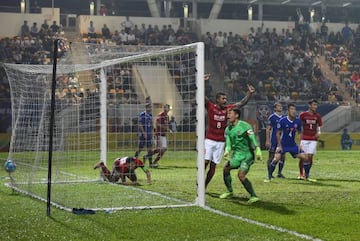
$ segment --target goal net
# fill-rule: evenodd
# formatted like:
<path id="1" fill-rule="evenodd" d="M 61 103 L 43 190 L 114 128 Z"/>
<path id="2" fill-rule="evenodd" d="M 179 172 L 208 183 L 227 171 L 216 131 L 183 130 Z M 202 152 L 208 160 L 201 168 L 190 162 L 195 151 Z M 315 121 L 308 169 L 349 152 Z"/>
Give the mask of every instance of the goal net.
<path id="1" fill-rule="evenodd" d="M 69 211 L 83 208 L 97 211 L 110 209 L 114 210 L 189 206 L 194 205 L 204 205 L 204 121 L 203 44 L 199 43 L 176 47 L 117 46 L 89 45 L 73 43 L 71 52 L 63 53 L 63 57 L 59 59 L 56 70 L 55 108 L 53 134 L 50 139 L 50 124 L 53 65 L 26 65 L 4 64 L 11 90 L 12 114 L 12 136 L 8 158 L 17 164 L 17 170 L 11 174 L 13 182 L 8 185 L 17 191 L 44 201 L 51 200 L 51 204 L 59 208 Z M 147 176 L 141 167 L 135 170 L 139 185 L 122 185 L 120 181 L 116 183 L 111 183 L 104 180 L 94 165 L 102 161 L 112 172 L 114 160 L 119 157 L 134 156 L 138 147 L 139 115 L 145 108 L 146 103 L 151 103 L 154 129 L 158 113 L 163 111 L 163 104 L 170 105 L 169 115 L 171 132 L 166 133 L 167 139 L 167 150 L 158 163 L 158 168 L 150 168 L 148 159 L 144 167 L 151 172 L 152 185 L 147 185 Z M 140 161 L 147 152 L 145 147 L 139 155 Z M 49 142 L 52 138 L 52 150 L 50 153 Z M 151 149 L 156 150 L 155 139 Z M 158 156 L 155 152 L 153 160 Z"/>

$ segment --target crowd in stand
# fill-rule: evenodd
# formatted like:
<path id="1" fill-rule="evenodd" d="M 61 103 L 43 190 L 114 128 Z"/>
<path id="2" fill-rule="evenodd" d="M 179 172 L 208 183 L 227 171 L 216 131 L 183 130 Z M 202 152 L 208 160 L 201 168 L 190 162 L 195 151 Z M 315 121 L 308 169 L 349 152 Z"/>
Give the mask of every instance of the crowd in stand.
<path id="1" fill-rule="evenodd" d="M 39 28 L 36 22 L 30 27 L 25 20 L 19 32 L 19 36 L 11 37 L 7 37 L 0 39 L 0 62 L 22 64 L 49 64 L 54 39 L 64 35 L 59 25 L 57 25 L 56 21 L 53 21 L 52 25 L 48 25 L 46 19 Z"/>
<path id="2" fill-rule="evenodd" d="M 339 33 L 328 32 L 324 23 L 319 31 L 311 31 L 306 27 L 298 25 L 295 29 L 279 29 L 250 28 L 249 33 L 243 36 L 237 34 L 221 32 L 207 33 L 201 38 L 205 45 L 205 57 L 207 61 L 213 61 L 224 74 L 224 82 L 229 86 L 229 94 L 233 97 L 232 101 L 238 101 L 245 95 L 246 85 L 251 83 L 258 90 L 253 99 L 261 101 L 271 101 L 306 100 L 315 98 L 332 103 L 340 103 L 344 98 L 339 94 L 338 87 L 332 81 L 325 78 L 319 63 L 319 55 L 324 54 L 335 73 L 340 74 L 341 79 L 353 97 L 360 103 L 360 53 L 359 49 L 360 43 L 356 41 L 360 35 L 360 28 L 353 30 L 347 25 Z M 157 25 L 143 24 L 139 27 L 133 24 L 128 17 L 120 30 L 110 30 L 105 23 L 100 32 L 94 28 L 92 21 L 88 28 L 88 32 L 84 36 L 84 42 L 90 44 L 94 43 L 100 46 L 145 45 L 157 46 L 162 45 L 181 45 L 197 41 L 195 34 L 187 31 L 180 27 L 176 30 L 170 25 L 164 25 L 161 30 Z M 37 23 L 33 23 L 30 28 L 26 20 L 21 27 L 19 36 L 11 38 L 4 38 L 0 40 L 0 62 L 27 64 L 49 64 L 52 49 L 53 39 L 64 35 L 61 27 L 57 25 L 55 21 L 49 26 L 46 21 L 39 27 Z M 140 103 L 133 87 L 131 72 L 131 66 L 118 65 L 114 67 L 112 73 L 107 75 L 108 89 L 108 96 L 117 103 Z M 183 65 L 190 66 L 195 64 L 191 59 L 189 63 L 174 59 L 170 61 L 168 67 L 174 78 L 177 86 L 184 99 L 193 99 L 195 96 L 187 96 L 194 93 L 195 83 L 195 68 L 182 68 Z M 57 97 L 78 101 L 91 92 L 82 88 L 77 76 L 60 76 Z M 207 97 L 212 95 L 212 85 L 207 85 Z M 6 89 L 5 85 L 1 84 L 0 88 Z M 185 118 L 184 123 L 189 120 Z"/>
<path id="3" fill-rule="evenodd" d="M 244 96 L 247 84 L 252 84 L 259 90 L 254 97 L 256 100 L 269 101 L 305 100 L 315 98 L 325 101 L 337 103 L 343 101 L 343 96 L 336 91 L 331 80 L 325 78 L 319 63 L 319 56 L 323 53 L 325 48 L 331 48 L 333 51 L 333 56 L 336 60 L 341 62 L 343 53 L 341 49 L 352 47 L 354 32 L 346 25 L 342 32 L 327 34 L 326 25 L 324 23 L 320 31 L 310 31 L 309 26 L 298 25 L 292 30 L 286 29 L 279 30 L 259 27 L 257 30 L 251 28 L 248 34 L 243 36 L 230 32 L 224 33 L 220 31 L 216 33 L 207 33 L 203 38 L 205 45 L 206 59 L 214 61 L 225 76 L 224 82 L 229 85 L 229 92 L 233 94 L 233 101 L 238 101 Z"/>
<path id="4" fill-rule="evenodd" d="M 345 86 L 351 97 L 359 104 L 360 102 L 360 83 L 359 79 L 360 65 L 360 24 L 356 30 L 351 29 L 347 24 L 339 35 L 339 33 L 336 34 L 332 33 L 327 37 L 325 56 L 331 68 L 335 73 L 335 74 L 340 76 L 340 80 Z"/>
<path id="5" fill-rule="evenodd" d="M 158 25 L 154 25 L 150 24 L 146 25 L 144 22 L 140 27 L 137 25 L 132 23 L 128 16 L 125 21 L 121 24 L 122 28 L 120 29 L 114 29 L 110 30 L 106 23 L 104 24 L 101 30 L 96 30 L 91 20 L 87 33 L 84 33 L 84 42 L 89 43 L 101 43 L 106 42 L 107 44 L 124 45 L 135 45 L 139 44 L 142 45 L 182 45 L 198 41 L 196 34 L 185 30 L 181 26 L 176 30 L 173 29 L 172 25 L 163 25 L 161 29 Z"/>

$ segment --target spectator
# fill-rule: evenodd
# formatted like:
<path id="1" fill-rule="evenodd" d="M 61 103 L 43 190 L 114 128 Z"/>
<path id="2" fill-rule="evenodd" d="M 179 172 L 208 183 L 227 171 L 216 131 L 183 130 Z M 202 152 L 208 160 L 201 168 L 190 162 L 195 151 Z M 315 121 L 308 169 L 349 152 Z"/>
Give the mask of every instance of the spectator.
<path id="1" fill-rule="evenodd" d="M 113 39 L 111 40 L 117 44 L 120 44 L 121 42 L 121 38 L 119 34 L 118 30 L 115 30 L 115 33 L 113 34 L 111 39 Z"/>
<path id="2" fill-rule="evenodd" d="M 94 28 L 93 23 L 93 21 L 90 21 L 90 26 L 88 28 L 88 37 L 92 38 L 96 38 L 95 26 Z"/>
<path id="3" fill-rule="evenodd" d="M 137 44 L 136 37 L 133 31 L 134 30 L 131 30 L 128 35 L 127 38 L 127 43 L 131 45 L 135 45 Z"/>
<path id="4" fill-rule="evenodd" d="M 124 31 L 126 30 L 121 30 L 119 34 L 120 38 L 120 43 L 123 44 L 127 44 L 128 40 L 128 34 Z"/>
<path id="5" fill-rule="evenodd" d="M 101 16 L 107 16 L 108 15 L 108 11 L 107 7 L 103 4 L 100 5 L 99 14 Z"/>
<path id="6" fill-rule="evenodd" d="M 127 34 L 129 34 L 130 30 L 132 29 L 134 24 L 133 23 L 130 19 L 129 16 L 126 16 L 126 20 L 121 24 L 123 26 L 126 33 Z"/>
<path id="7" fill-rule="evenodd" d="M 170 128 L 172 132 L 176 132 L 177 130 L 177 123 L 174 116 L 171 116 L 170 121 L 169 125 L 170 123 Z"/>
<path id="8" fill-rule="evenodd" d="M 106 39 L 110 39 L 111 37 L 110 31 L 108 27 L 107 28 L 107 24 L 104 24 L 102 30 L 102 36 Z"/>
<path id="9" fill-rule="evenodd" d="M 348 135 L 348 130 L 345 128 L 343 131 L 342 135 L 341 136 L 341 144 L 342 150 L 351 150 L 352 148 L 352 144 L 353 142 L 349 134 Z"/>
<path id="10" fill-rule="evenodd" d="M 46 18 L 41 26 L 41 29 L 46 31 L 47 32 L 49 28 L 49 24 L 48 26 L 47 21 Z"/>
<path id="11" fill-rule="evenodd" d="M 21 27 L 21 35 L 22 37 L 29 36 L 30 34 L 30 30 L 28 24 L 29 23 L 25 20 L 23 25 Z"/>
<path id="12" fill-rule="evenodd" d="M 54 34 L 59 32 L 60 28 L 60 26 L 56 24 L 58 23 L 55 21 L 53 21 L 53 23 L 50 27 L 52 33 Z"/>
<path id="13" fill-rule="evenodd" d="M 34 21 L 33 25 L 30 30 L 30 35 L 33 37 L 37 37 L 39 29 L 38 29 L 36 21 L 35 23 Z"/>

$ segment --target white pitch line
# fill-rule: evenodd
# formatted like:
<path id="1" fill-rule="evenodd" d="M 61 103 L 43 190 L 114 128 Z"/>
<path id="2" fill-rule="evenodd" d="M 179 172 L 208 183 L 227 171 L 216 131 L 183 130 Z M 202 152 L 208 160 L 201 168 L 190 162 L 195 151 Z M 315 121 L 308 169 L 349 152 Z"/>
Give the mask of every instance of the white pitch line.
<path id="1" fill-rule="evenodd" d="M 284 233 L 287 233 L 294 236 L 299 237 L 303 239 L 314 241 L 323 241 L 323 240 L 304 234 L 299 233 L 295 231 L 289 230 L 284 228 L 269 224 L 264 223 L 246 218 L 239 216 L 231 214 L 215 209 L 211 208 L 212 207 L 205 206 L 204 209 L 217 214 L 227 217 L 229 217 L 240 220 L 247 223 L 252 224 L 263 227 L 269 229 Z"/>

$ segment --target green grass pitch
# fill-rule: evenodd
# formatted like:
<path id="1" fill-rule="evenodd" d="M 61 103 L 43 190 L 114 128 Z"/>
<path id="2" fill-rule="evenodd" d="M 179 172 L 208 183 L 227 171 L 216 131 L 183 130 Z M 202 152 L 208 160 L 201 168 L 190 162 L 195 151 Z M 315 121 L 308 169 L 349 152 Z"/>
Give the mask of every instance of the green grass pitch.
<path id="1" fill-rule="evenodd" d="M 311 176 L 319 181 L 312 183 L 297 180 L 297 161 L 288 156 L 285 164 L 284 173 L 286 179 L 276 179 L 271 183 L 263 183 L 266 173 L 265 161 L 258 161 L 252 166 L 248 176 L 261 200 L 254 204 L 247 204 L 248 195 L 236 177 L 236 171 L 232 170 L 234 198 L 222 200 L 217 197 L 226 190 L 222 180 L 223 161 L 218 167 L 214 178 L 206 191 L 206 205 L 217 211 L 213 212 L 197 207 L 155 209 L 111 212 L 113 213 L 98 212 L 94 215 L 78 215 L 52 208 L 51 218 L 46 216 L 46 204 L 13 191 L 4 185 L 7 175 L 3 168 L 0 171 L 1 180 L 0 191 L 0 240 L 194 240 L 297 240 L 328 240 L 335 241 L 360 240 L 360 168 L 359 151 L 319 151 L 315 157 Z M 174 162 L 172 157 L 178 156 L 174 151 L 165 154 L 159 169 L 151 169 L 154 181 L 153 185 L 139 187 L 148 190 L 163 192 L 186 201 L 191 201 L 194 195 L 191 184 L 196 180 L 196 162 L 190 158 L 178 159 Z M 82 170 L 80 174 L 93 176 L 95 172 L 90 168 Z M 114 188 L 106 184 L 94 183 L 93 185 L 105 185 L 104 194 Z M 143 173 L 137 172 L 141 183 L 146 181 Z M 264 160 L 268 154 L 264 151 Z M 88 185 L 79 189 L 88 189 Z M 7 156 L 2 154 L 2 161 Z"/>

